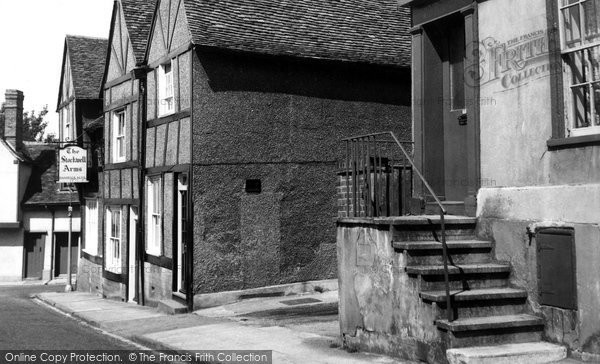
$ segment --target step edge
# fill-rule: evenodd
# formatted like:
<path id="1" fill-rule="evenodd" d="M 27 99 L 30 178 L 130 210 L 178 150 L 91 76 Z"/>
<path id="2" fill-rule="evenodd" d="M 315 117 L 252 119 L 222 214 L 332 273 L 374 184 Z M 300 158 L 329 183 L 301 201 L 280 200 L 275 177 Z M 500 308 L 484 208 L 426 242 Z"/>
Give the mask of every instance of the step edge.
<path id="1" fill-rule="evenodd" d="M 473 323 L 469 324 L 464 322 L 466 319 L 458 319 L 450 323 L 449 323 L 444 319 L 435 320 L 435 325 L 440 329 L 456 332 L 481 331 L 486 330 L 492 330 L 496 329 L 499 330 L 515 328 L 532 327 L 543 326 L 544 324 L 543 319 L 539 317 L 530 315 L 523 315 L 521 318 L 517 319 L 502 321 L 490 322 L 486 322 L 478 324 Z M 510 317 L 515 318 L 514 314 L 504 316 L 485 316 L 480 318 L 491 317 Z M 508 323 L 509 322 L 519 325 L 499 326 L 499 325 Z M 476 326 L 472 328 L 463 327 L 464 326 Z"/>
<path id="2" fill-rule="evenodd" d="M 425 240 L 423 241 L 392 241 L 392 246 L 397 249 L 410 250 L 438 250 L 442 249 L 442 243 L 435 241 Z M 446 242 L 449 249 L 463 249 L 476 248 L 483 249 L 481 248 L 489 249 L 493 248 L 493 243 L 489 241 L 479 240 L 452 240 Z"/>
<path id="3" fill-rule="evenodd" d="M 455 272 L 458 268 L 467 269 L 482 269 L 482 272 L 467 272 L 464 274 L 474 274 L 497 273 L 502 273 L 511 272 L 512 267 L 508 264 L 494 263 L 483 263 L 481 264 L 475 264 L 471 265 L 467 264 L 451 265 L 448 266 L 450 274 L 461 274 L 461 272 Z M 424 275 L 435 275 L 444 274 L 444 269 L 443 265 L 426 265 L 422 266 L 409 266 L 405 267 L 405 271 L 409 274 Z M 421 272 L 426 270 L 431 271 L 436 271 L 434 272 Z M 476 265 L 480 267 L 475 268 Z"/>
<path id="4" fill-rule="evenodd" d="M 485 293 L 486 289 L 475 289 L 468 291 L 456 291 L 457 293 L 450 292 L 456 302 L 465 301 L 487 300 L 498 299 L 527 298 L 529 293 L 525 290 L 518 290 L 506 288 L 499 288 L 498 291 L 503 289 L 508 292 L 489 293 Z M 445 302 L 445 291 L 424 291 L 419 293 L 420 298 L 427 301 L 438 302 Z M 476 292 L 481 290 L 482 292 L 478 294 L 462 295 L 459 293 L 468 292 Z M 480 296 L 486 295 L 488 297 L 480 297 Z M 464 299 L 458 298 L 460 297 L 464 297 Z"/>

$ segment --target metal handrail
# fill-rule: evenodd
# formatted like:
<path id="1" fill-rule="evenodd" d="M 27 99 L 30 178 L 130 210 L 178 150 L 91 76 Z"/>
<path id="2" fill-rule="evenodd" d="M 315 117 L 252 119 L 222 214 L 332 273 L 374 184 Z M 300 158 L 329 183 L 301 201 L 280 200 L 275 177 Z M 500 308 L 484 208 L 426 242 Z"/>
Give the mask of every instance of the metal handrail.
<path id="1" fill-rule="evenodd" d="M 391 136 L 410 164 L 414 173 L 416 173 L 419 178 L 434 199 L 440 210 L 441 239 L 443 254 L 444 277 L 445 281 L 446 304 L 447 318 L 449 322 L 454 321 L 450 292 L 448 264 L 448 250 L 446 241 L 445 222 L 445 217 L 447 211 L 425 178 L 415 164 L 413 160 L 402 145 L 402 143 L 413 143 L 406 141 L 400 141 L 392 131 L 383 132 L 368 134 L 342 139 L 342 141 L 348 142 L 359 141 L 360 139 L 373 138 L 378 136 L 387 135 Z"/>

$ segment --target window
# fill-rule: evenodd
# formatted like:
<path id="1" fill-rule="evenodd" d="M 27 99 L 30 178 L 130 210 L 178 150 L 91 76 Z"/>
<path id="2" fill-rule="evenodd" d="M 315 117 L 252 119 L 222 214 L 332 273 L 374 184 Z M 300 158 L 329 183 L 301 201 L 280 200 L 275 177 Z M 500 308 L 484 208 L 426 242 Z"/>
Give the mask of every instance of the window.
<path id="1" fill-rule="evenodd" d="M 157 256 L 162 255 L 162 233 L 162 186 L 160 177 L 153 177 L 148 179 L 147 186 L 147 234 L 146 232 L 147 240 L 147 253 Z"/>
<path id="2" fill-rule="evenodd" d="M 72 120 L 71 105 L 67 105 L 61 109 L 60 118 L 63 124 L 63 141 L 67 142 L 75 140 L 75 132 Z"/>
<path id="3" fill-rule="evenodd" d="M 126 121 L 125 116 L 125 110 L 121 110 L 114 113 L 113 122 L 113 162 L 121 162 L 125 160 L 125 125 Z"/>
<path id="4" fill-rule="evenodd" d="M 576 136 L 600 133 L 600 0 L 559 0 L 561 47 L 564 73 L 564 96 L 567 136 Z"/>
<path id="5" fill-rule="evenodd" d="M 172 63 L 170 62 L 159 66 L 158 81 L 158 90 L 159 112 L 159 116 L 167 115 L 174 112 L 174 103 L 173 80 Z"/>
<path id="6" fill-rule="evenodd" d="M 247 179 L 245 185 L 245 189 L 246 193 L 253 194 L 260 194 L 262 190 L 261 181 L 260 179 Z"/>
<path id="7" fill-rule="evenodd" d="M 105 269 L 112 272 L 119 274 L 121 273 L 121 229 L 122 225 L 121 218 L 121 212 L 120 207 L 112 207 L 107 209 L 106 224 L 106 231 L 107 240 L 105 258 Z"/>
<path id="8" fill-rule="evenodd" d="M 84 250 L 89 254 L 94 255 L 98 255 L 98 200 L 94 199 L 87 199 L 85 206 L 85 246 Z"/>

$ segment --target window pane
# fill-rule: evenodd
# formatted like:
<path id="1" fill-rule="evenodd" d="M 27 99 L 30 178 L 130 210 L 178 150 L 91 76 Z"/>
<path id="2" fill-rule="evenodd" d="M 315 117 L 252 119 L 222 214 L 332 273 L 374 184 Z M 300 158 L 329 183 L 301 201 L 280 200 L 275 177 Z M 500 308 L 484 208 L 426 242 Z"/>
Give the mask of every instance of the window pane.
<path id="1" fill-rule="evenodd" d="M 575 5 L 568 8 L 563 9 L 562 12 L 564 20 L 563 27 L 563 35 L 566 48 L 570 48 L 581 45 L 581 35 L 580 26 L 581 22 L 580 17 L 580 12 L 579 5 Z"/>
<path id="2" fill-rule="evenodd" d="M 600 82 L 598 82 L 592 85 L 593 91 L 594 101 L 593 122 L 594 126 L 600 126 Z"/>
<path id="3" fill-rule="evenodd" d="M 585 17 L 585 36 L 587 42 L 592 42 L 600 40 L 600 0 L 589 0 L 583 4 Z"/>
<path id="4" fill-rule="evenodd" d="M 580 0 L 561 0 L 561 6 L 565 6 L 576 3 L 576 2 Z"/>
<path id="5" fill-rule="evenodd" d="M 587 81 L 586 72 L 588 67 L 584 67 L 584 56 L 586 51 L 583 50 L 570 53 L 566 55 L 566 62 L 570 69 L 571 77 L 571 85 L 579 84 L 583 83 Z"/>
<path id="6" fill-rule="evenodd" d="M 590 113 L 589 90 L 589 86 L 587 85 L 577 87 L 573 87 L 573 100 L 574 116 L 575 120 L 574 124 L 574 128 L 579 128 L 586 127 L 590 126 Z"/>
<path id="7" fill-rule="evenodd" d="M 588 72 L 590 81 L 595 81 L 600 80 L 600 45 L 595 47 L 586 49 L 587 61 L 587 67 L 589 68 Z"/>

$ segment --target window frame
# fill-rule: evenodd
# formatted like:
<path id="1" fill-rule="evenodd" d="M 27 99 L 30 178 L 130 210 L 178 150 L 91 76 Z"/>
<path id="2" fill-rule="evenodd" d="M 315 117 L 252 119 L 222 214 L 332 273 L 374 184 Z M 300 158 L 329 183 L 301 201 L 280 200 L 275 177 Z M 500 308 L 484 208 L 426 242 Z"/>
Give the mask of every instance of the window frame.
<path id="1" fill-rule="evenodd" d="M 105 253 L 104 255 L 105 259 L 105 270 L 109 271 L 116 274 L 122 274 L 122 242 L 123 214 L 121 206 L 110 206 L 106 208 L 106 218 L 105 222 L 106 226 Z M 113 216 L 119 214 L 118 221 L 118 234 L 114 235 L 115 230 L 113 230 Z"/>
<path id="2" fill-rule="evenodd" d="M 564 0 L 554 0 L 557 7 L 559 38 L 559 50 L 562 69 L 562 94 L 559 101 L 563 106 L 564 138 L 574 138 L 600 134 L 600 76 L 577 83 L 573 82 L 573 66 L 570 65 L 569 58 L 580 53 L 581 65 L 585 71 L 587 67 L 593 73 L 594 65 L 589 63 L 586 65 L 584 52 L 595 50 L 600 52 L 600 20 L 596 26 L 598 30 L 590 41 L 587 35 L 587 27 L 585 13 L 585 4 L 594 2 L 594 0 L 574 0 L 571 4 L 563 5 Z M 565 19 L 565 9 L 578 8 L 577 32 L 579 33 L 579 45 L 573 46 L 567 44 L 566 33 L 568 29 L 572 29 L 575 19 L 568 28 Z M 575 90 L 580 88 L 588 89 L 584 94 L 586 104 L 583 108 L 584 115 L 589 116 L 590 126 L 576 127 L 577 119 L 577 109 L 574 104 L 576 96 Z M 596 72 L 600 71 L 599 66 Z"/>
<path id="3" fill-rule="evenodd" d="M 162 228 L 163 224 L 163 214 L 164 216 L 162 196 L 163 198 L 163 180 L 162 175 L 156 175 L 147 177 L 147 192 L 146 197 L 147 202 L 146 207 L 146 253 L 155 256 L 161 256 L 163 252 L 163 246 L 162 242 L 163 234 Z"/>
<path id="4" fill-rule="evenodd" d="M 158 66 L 157 98 L 158 102 L 158 116 L 161 117 L 175 113 L 175 106 L 174 77 L 173 60 L 170 60 Z M 166 70 L 167 66 L 169 69 L 168 73 Z"/>
<path id="5" fill-rule="evenodd" d="M 99 243 L 99 234 L 98 225 L 100 220 L 99 217 L 99 200 L 90 198 L 91 199 L 85 199 L 85 246 L 83 250 L 87 253 L 94 256 L 103 255 L 98 249 Z M 90 203 L 96 205 L 92 208 L 90 208 Z M 93 216 L 93 220 L 89 218 Z M 92 227 L 92 220 L 94 223 Z M 90 238 L 90 232 L 92 232 L 91 236 Z"/>
<path id="6" fill-rule="evenodd" d="M 112 136 L 112 159 L 113 163 L 124 162 L 127 156 L 126 149 L 126 142 L 127 116 L 126 109 L 125 108 L 121 109 L 113 111 L 112 122 L 113 120 L 112 127 L 113 131 Z M 122 131 L 121 128 L 121 120 L 122 122 Z"/>

